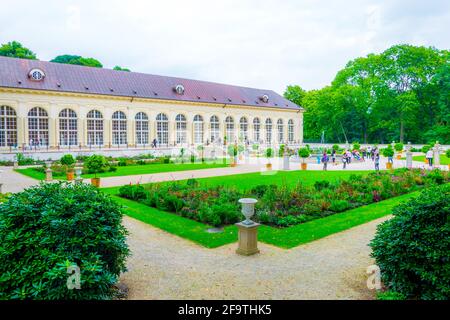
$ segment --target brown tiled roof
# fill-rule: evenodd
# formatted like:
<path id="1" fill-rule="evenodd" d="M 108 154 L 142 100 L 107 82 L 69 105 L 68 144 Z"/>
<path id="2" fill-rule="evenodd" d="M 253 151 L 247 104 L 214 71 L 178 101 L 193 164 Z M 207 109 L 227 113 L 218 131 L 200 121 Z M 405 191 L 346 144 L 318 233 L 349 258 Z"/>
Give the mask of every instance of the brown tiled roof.
<path id="1" fill-rule="evenodd" d="M 63 92 L 86 93 L 93 94 L 172 100 L 217 103 L 231 105 L 245 105 L 300 110 L 301 108 L 273 91 L 243 87 L 195 80 L 147 74 L 73 65 L 54 63 L 42 61 L 12 58 L 0 56 L 0 87 L 17 88 Z M 43 81 L 33 81 L 28 78 L 29 71 L 34 68 L 38 68 L 44 71 L 45 77 Z M 185 89 L 184 95 L 179 95 L 174 91 L 174 87 L 181 83 Z M 270 100 L 266 103 L 261 100 L 262 95 L 267 95 Z"/>

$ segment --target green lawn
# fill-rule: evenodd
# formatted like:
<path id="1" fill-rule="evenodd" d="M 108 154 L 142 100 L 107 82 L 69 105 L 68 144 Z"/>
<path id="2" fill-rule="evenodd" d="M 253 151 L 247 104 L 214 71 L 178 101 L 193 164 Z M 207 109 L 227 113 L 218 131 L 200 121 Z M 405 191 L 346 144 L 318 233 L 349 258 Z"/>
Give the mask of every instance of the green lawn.
<path id="1" fill-rule="evenodd" d="M 196 179 L 201 185 L 211 187 L 219 185 L 228 186 L 234 186 L 242 190 L 250 189 L 258 185 L 265 184 L 274 184 L 281 185 L 283 184 L 294 185 L 300 182 L 305 185 L 312 185 L 315 181 L 320 180 L 334 181 L 338 179 L 346 179 L 353 174 L 359 174 L 361 175 L 369 173 L 370 171 L 312 171 L 297 170 L 299 171 L 272 171 L 273 174 L 266 174 L 258 172 L 224 176 L 201 178 Z M 118 193 L 119 186 L 111 188 L 113 193 Z M 172 183 L 170 182 L 160 182 L 163 183 Z"/>
<path id="2" fill-rule="evenodd" d="M 440 164 L 442 165 L 446 165 L 450 164 L 450 158 L 448 158 L 445 154 L 441 154 L 440 157 Z M 425 160 L 425 156 L 423 155 L 419 156 L 413 156 L 413 161 L 417 161 L 424 162 Z"/>
<path id="3" fill-rule="evenodd" d="M 229 164 L 224 164 L 220 162 L 216 163 L 189 163 L 179 164 L 175 163 L 167 164 L 158 164 L 138 165 L 134 165 L 119 167 L 117 167 L 117 171 L 113 172 L 109 172 L 101 173 L 96 176 L 101 177 L 108 177 L 119 176 L 136 175 L 157 173 L 166 172 L 171 172 L 191 170 L 226 167 Z M 37 180 L 45 180 L 45 174 L 34 170 L 32 168 L 27 168 L 25 169 L 16 169 L 15 171 L 30 177 Z M 81 176 L 84 178 L 90 178 L 94 177 L 94 174 L 85 174 Z M 66 176 L 59 176 L 53 178 L 60 180 L 66 180 Z"/>
<path id="4" fill-rule="evenodd" d="M 260 241 L 283 248 L 290 248 L 322 238 L 327 236 L 353 227 L 390 214 L 393 207 L 417 195 L 417 192 L 412 193 L 354 209 L 341 213 L 318 219 L 305 223 L 282 229 L 264 225 L 260 226 L 258 237 Z M 190 240 L 208 248 L 213 248 L 232 243 L 237 241 L 237 228 L 233 225 L 225 227 L 223 233 L 208 233 L 206 230 L 211 227 L 199 222 L 170 213 L 146 206 L 146 205 L 116 196 L 116 188 L 102 189 L 108 193 L 113 195 L 114 199 L 125 207 L 125 213 L 131 217 L 159 228 L 173 234 Z"/>

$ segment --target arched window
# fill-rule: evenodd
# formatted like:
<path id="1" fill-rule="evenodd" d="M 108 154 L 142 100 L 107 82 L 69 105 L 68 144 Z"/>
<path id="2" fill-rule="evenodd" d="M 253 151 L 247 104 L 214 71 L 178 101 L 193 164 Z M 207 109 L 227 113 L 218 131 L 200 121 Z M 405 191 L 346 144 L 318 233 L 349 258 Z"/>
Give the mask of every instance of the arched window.
<path id="1" fill-rule="evenodd" d="M 136 139 L 136 144 L 141 145 L 145 145 L 149 143 L 149 123 L 147 114 L 143 112 L 138 112 L 135 117 Z"/>
<path id="2" fill-rule="evenodd" d="M 211 141 L 211 143 L 215 142 L 219 139 L 220 135 L 220 124 L 219 119 L 217 116 L 213 115 L 210 119 L 211 137 L 210 135 Z"/>
<path id="3" fill-rule="evenodd" d="M 59 114 L 59 144 L 62 146 L 76 146 L 78 141 L 77 137 L 78 133 L 77 122 L 77 114 L 71 109 L 63 109 Z"/>
<path id="4" fill-rule="evenodd" d="M 11 107 L 7 106 L 0 106 L 0 146 L 17 146 L 17 121 L 16 112 Z"/>
<path id="5" fill-rule="evenodd" d="M 278 139 L 278 143 L 282 143 L 284 139 L 284 124 L 282 119 L 278 119 L 277 123 Z"/>
<path id="6" fill-rule="evenodd" d="M 229 143 L 233 143 L 234 141 L 234 120 L 231 116 L 227 116 L 225 121 L 226 127 L 226 134 L 227 142 Z"/>
<path id="7" fill-rule="evenodd" d="M 194 143 L 198 144 L 202 144 L 203 142 L 203 135 L 204 127 L 203 129 L 204 124 L 203 121 L 203 117 L 199 115 L 195 115 L 194 118 L 193 127 L 194 125 Z"/>
<path id="8" fill-rule="evenodd" d="M 248 121 L 246 117 L 241 117 L 240 122 L 240 139 L 244 140 L 242 141 L 247 141 L 248 139 Z"/>
<path id="9" fill-rule="evenodd" d="M 258 118 L 254 118 L 253 121 L 253 127 L 254 133 L 253 131 L 254 138 L 253 136 L 254 142 L 260 142 L 260 119 Z"/>
<path id="10" fill-rule="evenodd" d="M 28 121 L 29 141 L 30 145 L 49 145 L 49 135 L 48 116 L 47 112 L 43 109 L 39 107 L 34 107 L 29 111 L 28 116 Z"/>
<path id="11" fill-rule="evenodd" d="M 266 135 L 266 143 L 269 144 L 272 142 L 272 120 L 269 118 L 267 118 L 265 123 Z"/>
<path id="12" fill-rule="evenodd" d="M 168 145 L 168 137 L 169 133 L 168 124 L 168 118 L 166 114 L 161 113 L 157 115 L 156 119 L 157 139 L 157 140 L 159 144 Z"/>
<path id="13" fill-rule="evenodd" d="M 175 119 L 176 125 L 176 144 L 182 144 L 187 142 L 187 131 L 186 133 L 187 127 L 187 123 L 186 118 L 183 114 L 178 114 Z"/>
<path id="14" fill-rule="evenodd" d="M 126 116 L 123 112 L 119 111 L 117 111 L 113 113 L 112 118 L 112 144 L 115 145 L 126 145 L 127 143 L 127 120 Z"/>
<path id="15" fill-rule="evenodd" d="M 90 145 L 103 145 L 103 117 L 102 113 L 96 110 L 92 110 L 88 112 L 87 117 L 87 144 Z"/>
<path id="16" fill-rule="evenodd" d="M 294 122 L 291 118 L 288 122 L 288 141 L 292 143 L 294 140 Z"/>

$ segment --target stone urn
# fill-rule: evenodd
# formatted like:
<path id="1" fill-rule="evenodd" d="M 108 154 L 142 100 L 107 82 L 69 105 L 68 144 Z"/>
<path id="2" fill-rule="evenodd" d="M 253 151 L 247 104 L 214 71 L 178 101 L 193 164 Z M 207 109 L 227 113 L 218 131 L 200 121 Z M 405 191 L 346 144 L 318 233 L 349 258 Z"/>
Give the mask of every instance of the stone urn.
<path id="1" fill-rule="evenodd" d="M 257 202 L 257 200 L 252 198 L 243 198 L 238 201 L 238 202 L 242 204 L 242 213 L 245 217 L 246 218 L 242 223 L 246 225 L 250 225 L 255 223 L 250 219 L 254 214 L 254 209 L 255 205 Z"/>

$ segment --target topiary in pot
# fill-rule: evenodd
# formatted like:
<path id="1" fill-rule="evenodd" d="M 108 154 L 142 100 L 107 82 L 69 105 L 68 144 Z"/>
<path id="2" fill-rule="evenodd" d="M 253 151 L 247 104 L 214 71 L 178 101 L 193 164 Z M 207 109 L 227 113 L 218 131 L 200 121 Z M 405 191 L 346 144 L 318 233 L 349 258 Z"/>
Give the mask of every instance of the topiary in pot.
<path id="1" fill-rule="evenodd" d="M 360 146 L 359 142 L 354 142 L 353 145 L 353 150 L 358 150 L 359 151 L 361 146 Z"/>
<path id="2" fill-rule="evenodd" d="M 70 181 L 74 179 L 74 168 L 73 168 L 76 161 L 75 161 L 74 157 L 70 154 L 66 154 L 60 158 L 60 163 L 66 167 L 66 172 L 67 180 Z"/>
<path id="3" fill-rule="evenodd" d="M 303 161 L 301 165 L 301 169 L 304 170 L 308 169 L 307 168 L 307 165 L 304 160 L 310 156 L 310 152 L 308 148 L 301 148 L 298 150 L 298 154 L 300 158 L 301 157 Z"/>
<path id="4" fill-rule="evenodd" d="M 94 155 L 96 154 L 89 156 L 85 161 L 85 165 L 87 168 L 89 173 L 93 173 L 95 178 L 91 178 L 91 182 L 94 186 L 99 187 L 100 185 L 100 178 L 97 177 L 97 173 L 104 172 L 104 168 L 105 168 L 107 163 L 105 157 L 101 155 Z"/>
<path id="5" fill-rule="evenodd" d="M 449 267 L 450 237 L 450 184 L 445 184 L 440 186 L 426 189 L 418 196 L 394 208 L 393 213 L 394 217 L 378 226 L 376 235 L 370 244 L 373 251 L 372 256 L 381 270 L 382 280 L 389 290 L 400 293 L 410 298 L 450 300 L 450 276 Z"/>
<path id="6" fill-rule="evenodd" d="M 391 146 L 386 147 L 388 148 L 383 149 L 382 153 L 384 157 L 392 158 L 394 155 L 394 151 Z M 392 169 L 392 164 L 393 163 L 389 162 L 385 164 L 387 169 Z"/>
<path id="7" fill-rule="evenodd" d="M 228 153 L 231 158 L 231 166 L 233 167 L 237 165 L 237 161 L 238 149 L 236 145 L 229 145 L 228 148 Z"/>
<path id="8" fill-rule="evenodd" d="M 122 225 L 122 209 L 110 196 L 87 184 L 61 183 L 43 183 L 12 195 L 0 207 L 0 300 L 17 299 L 42 299 L 56 300 L 79 299 L 87 300 L 96 299 L 110 299 L 115 297 L 115 285 L 121 272 L 126 271 L 126 258 L 129 254 L 126 238 L 127 231 Z M 80 275 L 80 289 L 68 289 L 68 283 L 71 275 L 68 268 L 75 265 L 79 267 Z"/>
<path id="9" fill-rule="evenodd" d="M 265 151 L 265 155 L 268 160 L 268 164 L 267 162 L 266 167 L 269 170 L 273 169 L 272 168 L 272 164 L 270 163 L 270 159 L 273 155 L 273 149 L 271 148 L 267 148 Z"/>

